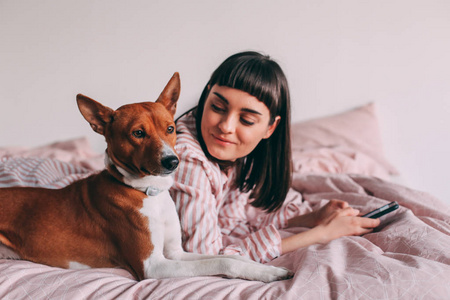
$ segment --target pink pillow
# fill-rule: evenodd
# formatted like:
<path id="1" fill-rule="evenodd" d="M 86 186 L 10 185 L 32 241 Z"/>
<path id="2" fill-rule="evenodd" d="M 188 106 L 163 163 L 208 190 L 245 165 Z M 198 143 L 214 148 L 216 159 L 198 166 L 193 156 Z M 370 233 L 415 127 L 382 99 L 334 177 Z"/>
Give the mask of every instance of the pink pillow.
<path id="1" fill-rule="evenodd" d="M 384 158 L 383 146 L 374 104 L 370 103 L 342 113 L 292 124 L 292 129 L 291 137 L 295 171 L 302 169 L 309 172 L 356 173 L 386 177 L 382 175 L 398 175 L 398 171 Z M 311 153 L 317 153 L 316 161 Z"/>

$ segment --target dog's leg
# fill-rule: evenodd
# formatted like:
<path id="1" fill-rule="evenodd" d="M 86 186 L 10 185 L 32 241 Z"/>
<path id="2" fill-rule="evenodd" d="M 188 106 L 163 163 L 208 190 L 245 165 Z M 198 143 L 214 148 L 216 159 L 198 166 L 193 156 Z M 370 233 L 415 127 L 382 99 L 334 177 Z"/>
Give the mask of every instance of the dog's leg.
<path id="1" fill-rule="evenodd" d="M 146 278 L 165 278 L 176 277 L 199 276 L 211 276 L 218 275 L 225 276 L 229 278 L 238 278 L 250 280 L 254 280 L 268 282 L 290 278 L 292 274 L 289 270 L 272 266 L 243 262 L 233 259 L 218 256 L 215 258 L 193 261 L 178 261 L 166 259 L 161 255 L 152 255 L 145 263 L 146 268 L 145 273 Z"/>
<path id="2" fill-rule="evenodd" d="M 222 275 L 231 278 L 239 278 L 251 280 L 257 280 L 267 282 L 289 278 L 292 274 L 288 269 L 260 264 L 243 257 L 237 256 L 216 256 L 188 253 L 183 250 L 181 244 L 181 232 L 178 217 L 172 199 L 167 195 L 166 199 L 161 201 L 158 206 L 163 208 L 163 212 L 157 217 L 150 219 L 150 224 L 154 249 L 152 254 L 144 263 L 146 278 L 157 278 L 195 276 Z M 150 211 L 154 212 L 157 210 L 153 209 Z M 160 218 L 164 215 L 164 220 Z"/>

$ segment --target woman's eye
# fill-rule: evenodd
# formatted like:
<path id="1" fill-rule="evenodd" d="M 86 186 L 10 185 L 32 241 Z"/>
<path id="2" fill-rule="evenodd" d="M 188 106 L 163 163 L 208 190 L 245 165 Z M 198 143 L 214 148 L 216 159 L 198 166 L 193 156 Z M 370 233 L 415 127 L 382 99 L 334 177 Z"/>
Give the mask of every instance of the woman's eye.
<path id="1" fill-rule="evenodd" d="M 175 129 L 174 126 L 169 126 L 167 129 L 167 133 L 172 134 L 173 133 Z"/>
<path id="2" fill-rule="evenodd" d="M 138 138 L 142 138 L 145 137 L 145 132 L 142 130 L 135 130 L 137 131 L 133 131 L 133 133 L 132 133 L 134 137 Z"/>
<path id="3" fill-rule="evenodd" d="M 245 125 L 246 125 L 250 126 L 255 124 L 254 122 L 247 120 L 243 118 L 241 118 L 241 122 Z"/>
<path id="4" fill-rule="evenodd" d="M 214 104 L 211 104 L 211 109 L 212 107 L 213 111 L 218 112 L 225 112 L 225 109 L 222 108 Z"/>

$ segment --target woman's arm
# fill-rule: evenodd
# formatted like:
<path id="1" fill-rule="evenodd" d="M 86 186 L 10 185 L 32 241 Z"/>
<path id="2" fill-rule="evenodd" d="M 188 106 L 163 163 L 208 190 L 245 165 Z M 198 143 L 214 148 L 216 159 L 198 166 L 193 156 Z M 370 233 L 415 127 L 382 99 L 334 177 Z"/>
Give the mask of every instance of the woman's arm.
<path id="1" fill-rule="evenodd" d="M 315 212 L 312 212 L 294 217 L 288 220 L 287 226 L 288 228 L 293 227 L 304 227 L 311 228 L 315 226 L 316 225 L 317 213 Z"/>

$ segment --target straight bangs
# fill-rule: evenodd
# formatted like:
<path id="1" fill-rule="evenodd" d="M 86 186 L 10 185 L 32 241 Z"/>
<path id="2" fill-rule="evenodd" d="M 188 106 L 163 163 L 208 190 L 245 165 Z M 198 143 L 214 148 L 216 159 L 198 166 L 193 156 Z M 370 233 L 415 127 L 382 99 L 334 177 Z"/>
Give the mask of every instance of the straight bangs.
<path id="1" fill-rule="evenodd" d="M 262 61 L 258 58 L 256 59 L 247 60 L 242 60 L 234 64 L 229 63 L 222 66 L 221 72 L 217 72 L 211 79 L 211 83 L 236 89 L 243 91 L 255 97 L 266 105 L 270 111 L 271 123 L 272 124 L 276 116 L 280 115 L 278 99 L 282 93 L 282 84 L 279 79 L 280 73 L 283 75 L 277 64 L 275 64 L 271 61 Z"/>

